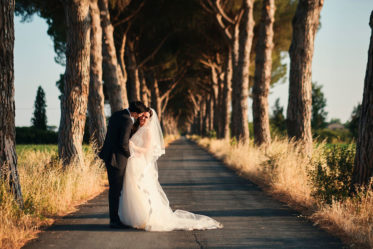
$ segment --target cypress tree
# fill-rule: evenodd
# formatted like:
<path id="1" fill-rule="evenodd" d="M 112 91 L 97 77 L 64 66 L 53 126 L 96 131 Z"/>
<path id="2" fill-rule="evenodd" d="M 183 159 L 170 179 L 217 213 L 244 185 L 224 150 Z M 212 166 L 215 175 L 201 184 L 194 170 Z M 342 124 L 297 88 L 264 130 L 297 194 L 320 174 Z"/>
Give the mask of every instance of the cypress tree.
<path id="1" fill-rule="evenodd" d="M 42 87 L 40 85 L 37 90 L 37 93 L 36 98 L 34 104 L 34 109 L 33 118 L 31 119 L 32 123 L 32 126 L 38 129 L 45 130 L 47 129 L 47 125 L 46 106 L 45 93 Z"/>

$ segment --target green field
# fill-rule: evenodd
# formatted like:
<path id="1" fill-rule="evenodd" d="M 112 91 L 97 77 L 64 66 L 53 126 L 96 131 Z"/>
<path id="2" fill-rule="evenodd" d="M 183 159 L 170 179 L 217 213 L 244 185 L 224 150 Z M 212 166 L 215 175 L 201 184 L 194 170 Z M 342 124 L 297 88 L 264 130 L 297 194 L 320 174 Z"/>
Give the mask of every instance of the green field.
<path id="1" fill-rule="evenodd" d="M 30 151 L 36 151 L 45 152 L 58 153 L 58 145 L 56 144 L 19 144 L 21 145 L 16 145 L 16 150 L 17 154 L 22 154 L 23 152 Z M 91 150 L 91 147 L 88 145 L 83 145 L 83 151 L 86 152 Z"/>

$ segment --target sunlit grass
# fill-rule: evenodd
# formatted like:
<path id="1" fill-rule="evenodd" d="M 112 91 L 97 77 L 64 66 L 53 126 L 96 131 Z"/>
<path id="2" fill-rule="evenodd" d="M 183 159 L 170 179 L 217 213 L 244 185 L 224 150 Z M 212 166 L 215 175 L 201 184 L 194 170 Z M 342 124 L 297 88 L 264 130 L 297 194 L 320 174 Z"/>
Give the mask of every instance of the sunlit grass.
<path id="1" fill-rule="evenodd" d="M 16 149 L 18 157 L 18 169 L 25 207 L 21 210 L 13 199 L 7 188 L 8 185 L 0 181 L 0 248 L 20 248 L 26 241 L 35 237 L 41 226 L 52 224 L 54 217 L 68 213 L 75 210 L 76 205 L 81 203 L 93 197 L 103 191 L 107 183 L 106 172 L 102 161 L 98 159 L 90 146 L 84 145 L 85 162 L 84 166 L 73 165 L 64 169 L 58 157 L 58 150 L 57 145 L 17 145 Z M 167 135 L 165 138 L 165 147 L 180 136 L 178 135 Z"/>
<path id="2" fill-rule="evenodd" d="M 4 182 L 0 183 L 0 248 L 18 248 L 27 240 L 35 237 L 41 225 L 46 225 L 51 223 L 53 217 L 73 211 L 76 205 L 98 194 L 104 189 L 105 181 L 105 171 L 103 166 L 101 160 L 97 160 L 96 155 L 87 146 L 85 149 L 85 165 L 81 166 L 73 165 L 64 170 L 57 156 L 57 145 L 23 145 L 17 146 L 18 158 L 18 168 L 25 208 L 21 210 L 14 202 Z"/>
<path id="3" fill-rule="evenodd" d="M 269 148 L 259 147 L 255 146 L 251 141 L 247 143 L 235 143 L 230 141 L 207 138 L 201 138 L 197 136 L 191 136 L 190 138 L 225 162 L 228 167 L 232 168 L 239 174 L 255 182 L 264 188 L 276 198 L 286 202 L 291 206 L 301 211 L 307 215 L 316 223 L 338 235 L 343 238 L 343 240 L 351 245 L 354 244 L 356 248 L 373 248 L 373 189 L 359 190 L 355 196 L 345 198 L 338 201 L 334 200 L 331 204 L 325 203 L 324 199 L 319 199 L 315 192 L 318 185 L 312 177 L 312 172 L 314 172 L 317 164 L 329 171 L 325 151 L 332 147 L 324 143 L 318 144 L 315 143 L 312 158 L 307 157 L 301 153 L 301 148 L 296 142 L 290 142 L 286 139 L 275 139 Z M 346 148 L 350 145 L 344 145 L 340 147 Z"/>

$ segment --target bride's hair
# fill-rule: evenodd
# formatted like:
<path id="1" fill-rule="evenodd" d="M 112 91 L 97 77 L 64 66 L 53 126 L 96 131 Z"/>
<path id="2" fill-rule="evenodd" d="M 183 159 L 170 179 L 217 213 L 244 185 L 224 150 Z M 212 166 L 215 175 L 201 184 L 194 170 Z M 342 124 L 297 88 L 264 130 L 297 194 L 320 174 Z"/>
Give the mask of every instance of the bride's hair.
<path id="1" fill-rule="evenodd" d="M 147 107 L 147 112 L 149 112 L 150 116 L 151 118 L 153 114 L 153 113 L 152 109 L 149 107 Z"/>

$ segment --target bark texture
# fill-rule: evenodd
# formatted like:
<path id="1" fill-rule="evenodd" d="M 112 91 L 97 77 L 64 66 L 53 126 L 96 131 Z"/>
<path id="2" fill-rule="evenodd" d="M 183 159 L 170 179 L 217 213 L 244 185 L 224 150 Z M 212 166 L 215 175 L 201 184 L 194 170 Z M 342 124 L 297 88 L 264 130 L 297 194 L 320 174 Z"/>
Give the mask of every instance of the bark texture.
<path id="1" fill-rule="evenodd" d="M 254 135 L 254 140 L 257 145 L 263 145 L 268 146 L 271 142 L 269 122 L 268 97 L 271 79 L 272 63 L 272 51 L 274 46 L 273 41 L 273 28 L 275 12 L 275 0 L 264 0 L 263 3 L 261 21 L 259 25 L 259 35 L 256 48 L 256 55 L 255 76 L 252 94 L 253 96 L 253 113 Z"/>
<path id="2" fill-rule="evenodd" d="M 63 161 L 65 166 L 75 162 L 79 164 L 84 164 L 82 148 L 82 144 L 87 108 L 89 85 L 90 51 L 90 27 L 89 0 L 67 0 L 63 2 L 67 27 L 66 69 L 65 74 L 64 94 L 61 99 L 61 117 L 60 121 L 58 145 L 59 155 Z"/>
<path id="3" fill-rule="evenodd" d="M 89 125 L 89 129 L 91 138 L 95 144 L 96 142 L 97 149 L 100 149 L 103 144 L 105 138 L 106 132 L 106 122 L 104 110 L 104 99 L 102 79 L 102 31 L 100 21 L 100 14 L 97 2 L 97 0 L 91 0 L 90 3 L 91 27 L 91 33 L 90 38 L 91 42 L 90 55 L 90 79 L 89 92 L 88 103 Z"/>
<path id="4" fill-rule="evenodd" d="M 159 89 L 158 82 L 156 78 L 152 78 L 151 87 L 151 104 L 152 108 L 156 111 L 160 122 L 161 122 L 162 112 L 162 107 L 160 94 Z"/>
<path id="5" fill-rule="evenodd" d="M 314 49 L 314 41 L 319 22 L 320 13 L 323 5 L 323 0 L 300 0 L 297 7 L 293 22 L 293 37 L 289 51 L 290 57 L 289 96 L 287 114 L 287 129 L 289 138 L 293 138 L 298 141 L 302 142 L 304 146 L 304 153 L 311 156 L 312 150 L 311 115 L 312 101 L 312 87 L 311 83 L 312 77 L 312 61 Z"/>
<path id="6" fill-rule="evenodd" d="M 0 3 L 0 93 L 1 91 L 0 98 L 0 178 L 6 181 L 10 184 L 10 188 L 16 200 L 21 207 L 23 206 L 23 201 L 17 168 L 17 158 L 15 146 L 15 111 L 14 88 L 14 12 L 15 4 L 14 0 L 1 0 Z"/>
<path id="7" fill-rule="evenodd" d="M 229 139 L 230 137 L 230 116 L 229 114 L 231 106 L 232 86 L 232 53 L 229 51 L 226 58 L 224 73 L 224 83 L 222 97 L 222 102 L 221 117 L 222 115 L 221 123 L 220 127 L 221 126 L 219 138 Z"/>
<path id="8" fill-rule="evenodd" d="M 101 16 L 101 23 L 103 31 L 103 76 L 105 87 L 107 92 L 112 113 L 120 110 L 124 109 L 128 101 L 126 97 L 126 87 L 122 85 L 126 83 L 122 82 L 124 81 L 117 58 L 115 45 L 113 35 L 114 29 L 111 22 L 110 15 L 108 7 L 108 0 L 98 0 Z"/>
<path id="9" fill-rule="evenodd" d="M 368 60 L 365 79 L 364 85 L 364 89 L 362 105 L 361 110 L 361 116 L 359 124 L 359 132 L 357 144 L 355 163 L 353 174 L 353 183 L 360 185 L 366 185 L 370 183 L 371 178 L 373 175 L 373 109 L 373 11 L 370 17 L 370 26 L 372 30 L 368 54 Z"/>
<path id="10" fill-rule="evenodd" d="M 254 24 L 253 11 L 253 6 L 254 0 L 243 0 L 243 10 L 244 10 L 240 26 L 239 37 L 239 50 L 237 66 L 234 69 L 234 78 L 232 94 L 233 101 L 232 104 L 232 135 L 238 140 L 245 141 L 249 139 L 248 118 L 248 106 L 249 84 L 249 77 L 250 55 L 252 45 Z"/>
<path id="11" fill-rule="evenodd" d="M 149 90 L 146 83 L 146 78 L 145 78 L 143 73 L 142 73 L 138 76 L 142 76 L 140 78 L 140 87 L 141 101 L 145 104 L 143 105 L 149 106 Z"/>
<path id="12" fill-rule="evenodd" d="M 127 84 L 128 98 L 130 102 L 133 101 L 139 101 L 140 99 L 140 84 L 139 75 L 136 58 L 135 51 L 135 47 L 134 41 L 130 40 L 132 39 L 127 39 L 127 44 L 125 53 L 127 74 Z"/>

